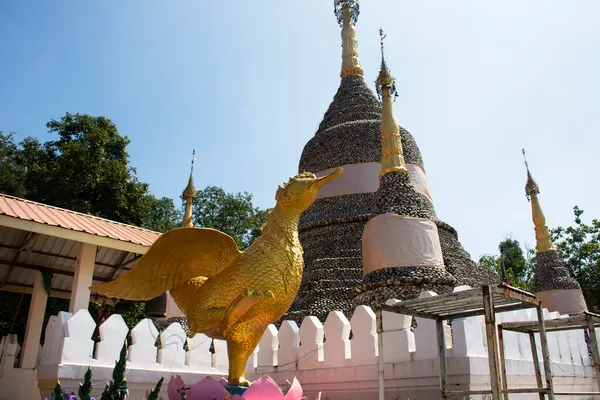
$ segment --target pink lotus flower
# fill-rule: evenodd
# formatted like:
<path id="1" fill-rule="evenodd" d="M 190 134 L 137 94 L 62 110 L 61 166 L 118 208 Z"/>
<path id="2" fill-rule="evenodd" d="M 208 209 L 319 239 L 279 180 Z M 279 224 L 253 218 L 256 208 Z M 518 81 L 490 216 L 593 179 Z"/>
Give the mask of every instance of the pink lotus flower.
<path id="1" fill-rule="evenodd" d="M 287 400 L 309 400 L 303 396 L 303 392 L 300 384 L 296 378 L 294 378 L 292 385 L 285 395 L 275 381 L 268 376 L 264 375 L 249 387 L 242 396 L 236 395 L 233 396 L 223 388 L 226 383 L 223 379 L 216 381 L 210 377 L 205 378 L 195 385 L 187 388 L 180 376 L 172 377 L 168 385 L 168 396 L 169 400 L 181 400 L 185 394 L 185 400 L 203 400 L 207 399 L 214 400 Z"/>

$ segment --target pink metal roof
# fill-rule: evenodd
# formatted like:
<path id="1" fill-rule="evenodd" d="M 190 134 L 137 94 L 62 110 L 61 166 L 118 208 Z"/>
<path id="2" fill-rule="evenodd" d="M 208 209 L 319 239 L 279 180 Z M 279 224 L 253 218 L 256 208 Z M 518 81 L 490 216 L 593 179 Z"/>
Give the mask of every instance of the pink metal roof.
<path id="1" fill-rule="evenodd" d="M 16 197 L 0 194 L 0 215 L 4 215 L 20 219 L 63 228 L 126 242 L 147 246 L 151 246 L 154 241 L 160 236 L 160 233 L 124 224 L 97 217 L 76 212 L 23 199 Z"/>

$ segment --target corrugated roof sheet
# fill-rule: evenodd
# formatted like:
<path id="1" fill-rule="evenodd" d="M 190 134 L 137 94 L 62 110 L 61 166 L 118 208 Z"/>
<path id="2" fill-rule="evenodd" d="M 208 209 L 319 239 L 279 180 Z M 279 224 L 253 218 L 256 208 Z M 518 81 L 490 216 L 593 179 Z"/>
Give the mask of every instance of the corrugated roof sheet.
<path id="1" fill-rule="evenodd" d="M 4 215 L 20 219 L 63 228 L 99 236 L 146 246 L 151 246 L 154 241 L 160 236 L 160 233 L 77 212 L 35 202 L 16 197 L 0 194 L 0 215 Z"/>
<path id="2" fill-rule="evenodd" d="M 4 284 L 11 284 L 23 287 L 29 287 L 33 286 L 37 270 L 46 267 L 51 268 L 54 273 L 52 281 L 52 288 L 56 290 L 65 291 L 71 290 L 79 247 L 76 241 L 40 234 L 34 234 L 22 230 L 0 226 L 0 291 Z M 94 271 L 94 283 L 100 283 L 117 277 L 126 272 L 135 265 L 138 254 L 110 248 L 98 246 L 96 253 Z"/>

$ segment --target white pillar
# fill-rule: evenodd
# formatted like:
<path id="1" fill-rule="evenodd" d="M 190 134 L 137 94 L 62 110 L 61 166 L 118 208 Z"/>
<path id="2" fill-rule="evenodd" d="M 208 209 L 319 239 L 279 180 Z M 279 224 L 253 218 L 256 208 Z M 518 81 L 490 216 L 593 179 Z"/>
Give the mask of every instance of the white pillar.
<path id="1" fill-rule="evenodd" d="M 97 246 L 85 243 L 79 243 L 79 249 L 78 260 L 74 276 L 69 307 L 69 312 L 73 314 L 82 309 L 88 309 L 88 305 L 90 300 L 90 292 L 89 288 L 92 284 L 96 253 Z"/>
<path id="2" fill-rule="evenodd" d="M 44 287 L 42 272 L 36 272 L 35 280 L 33 288 L 26 329 L 21 360 L 21 368 L 26 369 L 35 369 L 40 344 L 40 340 L 48 295 Z"/>

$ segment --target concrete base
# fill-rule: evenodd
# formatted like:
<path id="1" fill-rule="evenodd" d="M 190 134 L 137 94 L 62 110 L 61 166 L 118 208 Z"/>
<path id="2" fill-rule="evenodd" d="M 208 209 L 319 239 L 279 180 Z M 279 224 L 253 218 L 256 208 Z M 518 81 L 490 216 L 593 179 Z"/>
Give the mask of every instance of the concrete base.
<path id="1" fill-rule="evenodd" d="M 260 371 L 246 376 L 249 380 L 257 379 L 267 372 L 279 385 L 296 377 L 302 386 L 305 398 L 313 399 L 322 391 L 321 397 L 333 400 L 370 400 L 378 398 L 378 382 L 377 365 L 368 366 L 305 370 L 279 371 Z M 386 399 L 412 400 L 441 399 L 439 360 L 418 360 L 385 365 Z M 450 390 L 490 390 L 489 366 L 487 357 L 447 358 L 448 386 Z M 556 392 L 589 392 L 597 390 L 595 382 L 593 367 L 555 363 L 554 387 Z M 530 361 L 508 359 L 507 364 L 508 380 L 509 388 L 532 388 L 537 387 L 533 365 Z M 511 395 L 511 399 L 535 400 L 539 398 L 537 394 L 528 394 Z M 561 399 L 594 399 L 594 396 L 561 396 Z M 471 395 L 469 399 L 489 399 L 491 396 L 479 396 Z"/>
<path id="2" fill-rule="evenodd" d="M 3 372 L 0 378 L 0 399 L 21 400 L 25 400 L 38 399 L 40 394 L 37 381 L 37 371 L 33 369 L 23 369 L 15 368 L 3 371 Z M 46 397 L 49 397 L 49 392 Z"/>

